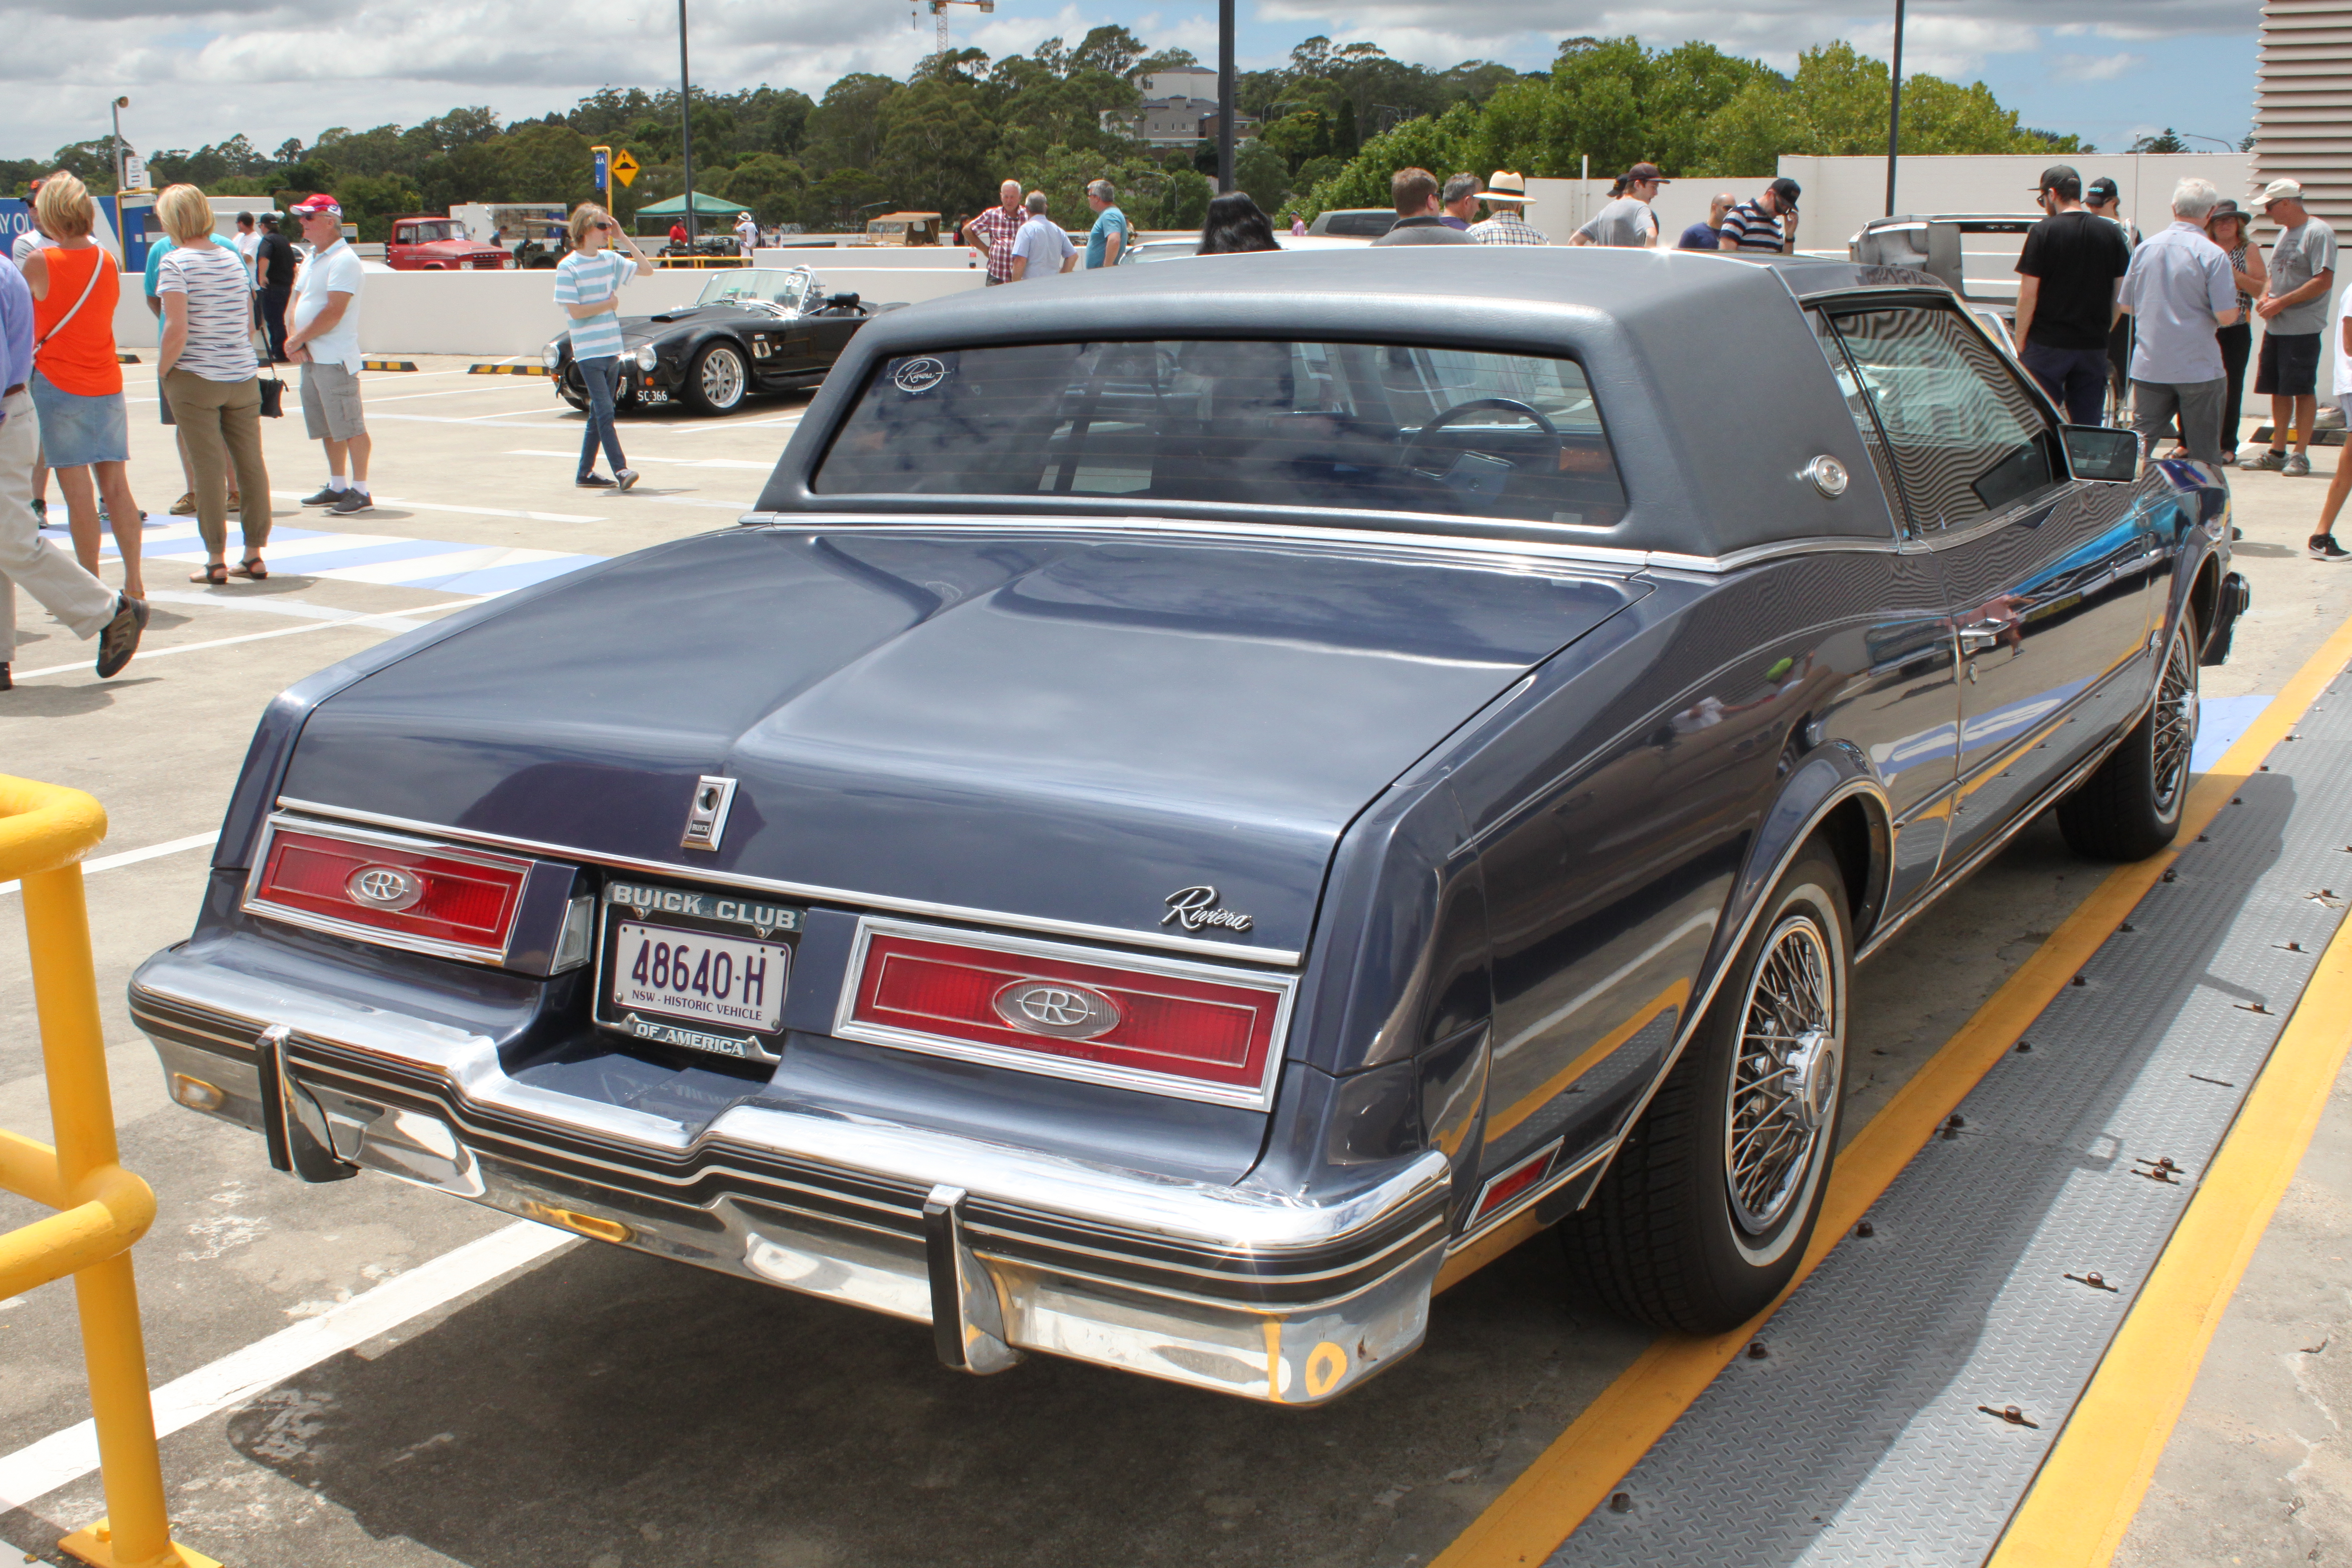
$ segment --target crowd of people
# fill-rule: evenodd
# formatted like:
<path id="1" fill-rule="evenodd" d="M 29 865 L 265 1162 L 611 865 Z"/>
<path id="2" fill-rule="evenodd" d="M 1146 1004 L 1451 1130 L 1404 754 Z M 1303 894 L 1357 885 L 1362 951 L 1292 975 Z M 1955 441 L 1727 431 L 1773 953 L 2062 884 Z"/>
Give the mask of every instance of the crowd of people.
<path id="1" fill-rule="evenodd" d="M 185 490 L 170 513 L 194 517 L 207 559 L 189 580 L 214 586 L 266 580 L 272 507 L 259 420 L 283 414 L 278 364 L 299 364 L 305 434 L 323 446 L 330 478 L 305 503 L 339 516 L 370 510 L 369 444 L 360 384 L 359 311 L 364 271 L 342 232 L 341 209 L 331 195 L 314 195 L 289 209 L 310 247 L 306 257 L 278 233 L 275 216 L 238 215 L 234 243 L 218 233 L 212 202 L 194 184 L 173 184 L 157 195 L 153 211 L 164 237 L 150 245 L 142 285 L 158 328 L 156 403 L 162 423 L 173 426 Z M 0 690 L 10 688 L 19 587 L 81 637 L 97 639 L 97 672 L 110 678 L 129 664 L 149 623 L 142 510 L 129 479 L 129 405 L 113 322 L 122 284 L 122 258 L 100 241 L 97 205 L 81 181 L 61 169 L 34 183 L 31 225 L 0 262 Z M 42 535 L 52 477 L 66 504 L 70 554 Z M 109 589 L 100 577 L 102 539 L 112 533 L 121 586 Z M 238 519 L 240 553 L 232 566 L 226 532 L 231 513 Z"/>

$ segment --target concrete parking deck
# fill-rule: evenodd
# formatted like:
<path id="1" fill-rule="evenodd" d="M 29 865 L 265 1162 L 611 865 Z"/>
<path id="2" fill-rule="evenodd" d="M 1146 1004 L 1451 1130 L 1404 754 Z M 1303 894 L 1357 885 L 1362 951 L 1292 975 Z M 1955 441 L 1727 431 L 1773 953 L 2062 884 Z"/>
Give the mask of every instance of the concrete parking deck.
<path id="1" fill-rule="evenodd" d="M 725 421 L 667 412 L 625 419 L 621 435 L 646 481 L 627 497 L 572 488 L 582 423 L 535 377 L 466 376 L 463 360 L 419 358 L 420 372 L 369 374 L 377 509 L 336 527 L 294 504 L 324 473 L 297 419 L 266 426 L 282 540 L 264 584 L 190 584 L 185 529 L 151 528 L 154 628 L 123 679 L 97 682 L 84 646 L 26 604 L 16 690 L 0 695 L 0 767 L 98 794 L 113 822 L 88 882 L 125 1162 L 153 1179 L 162 1210 L 137 1258 L 179 1538 L 235 1565 L 541 1564 L 1391 1564 L 1477 1561 L 1472 1527 L 1656 1342 L 1581 1301 L 1548 1237 L 1519 1247 L 1444 1296 L 1420 1353 L 1332 1407 L 1273 1409 L 1043 1358 L 994 1380 L 940 1370 L 927 1330 L 598 1246 L 378 1178 L 307 1188 L 269 1171 L 258 1140 L 172 1108 L 121 994 L 131 967 L 190 927 L 210 840 L 257 711 L 277 689 L 329 661 L 538 573 L 730 523 L 754 496 L 804 400 L 761 401 Z M 2338 1429 L 2352 1316 L 2346 1241 L 2352 1100 L 2339 1088 L 2300 1179 L 2247 1276 L 2121 1560 L 2137 1564 L 2326 1560 L 2352 1552 L 2352 1473 Z M 2109 870 L 2074 858 L 2045 821 L 1902 936 L 1856 977 L 1848 1130 L 1857 1136 L 2073 915 Z M 0 1305 L 0 1539 L 51 1562 L 57 1537 L 104 1510 L 77 1426 L 86 1418 L 68 1299 L 54 1289 Z M 2209 731 L 2244 723 L 2352 614 L 2352 575 L 2300 554 L 2335 449 L 2312 478 L 2239 477 L 2240 562 L 2256 593 L 2230 667 L 2205 671 Z M 16 901 L 0 889 L 0 1124 L 37 1134 L 46 1121 Z M 134 398 L 134 488 L 160 513 L 181 489 L 166 433 Z M 1549 1552 L 1580 1520 L 1554 1508 Z M 32 1211 L 0 1198 L 0 1226 Z"/>

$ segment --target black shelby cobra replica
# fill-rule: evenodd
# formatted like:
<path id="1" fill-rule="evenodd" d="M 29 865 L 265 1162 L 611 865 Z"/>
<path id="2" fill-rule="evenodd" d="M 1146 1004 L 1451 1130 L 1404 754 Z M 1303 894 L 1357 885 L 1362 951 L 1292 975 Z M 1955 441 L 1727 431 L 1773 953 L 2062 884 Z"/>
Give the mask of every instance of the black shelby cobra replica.
<path id="1" fill-rule="evenodd" d="M 657 405 L 676 399 L 703 416 L 732 412 L 751 394 L 803 390 L 820 384 L 855 332 L 868 320 L 902 305 L 864 303 L 856 294 L 830 294 L 808 268 L 742 268 L 713 272 L 695 305 L 645 317 L 623 317 L 622 383 L 615 405 L 622 407 Z M 561 334 L 543 347 L 541 360 L 562 396 L 577 410 L 587 407 L 586 394 L 572 363 L 568 334 Z"/>
<path id="2" fill-rule="evenodd" d="M 1769 1301 L 1804 1252 L 1839 1136 L 1852 969 L 2045 807 L 2090 855 L 2145 857 L 2174 836 L 2188 784 L 2200 663 L 2222 658 L 2242 606 L 2222 476 L 2188 462 L 2144 463 L 2128 432 L 2069 428 L 1948 290 L 1925 273 L 1795 258 L 1483 247 L 1269 255 L 1106 271 L 895 312 L 854 337 L 742 526 L 659 546 L 464 611 L 305 679 L 268 710 L 230 805 L 194 935 L 142 965 L 130 996 L 182 1103 L 254 1129 L 278 1167 L 311 1182 L 379 1172 L 631 1247 L 929 1322 L 949 1366 L 991 1373 L 1042 1351 L 1279 1403 L 1328 1400 L 1415 1348 L 1436 1286 L 1546 1226 L 1622 1310 L 1678 1329 L 1724 1330 Z"/>

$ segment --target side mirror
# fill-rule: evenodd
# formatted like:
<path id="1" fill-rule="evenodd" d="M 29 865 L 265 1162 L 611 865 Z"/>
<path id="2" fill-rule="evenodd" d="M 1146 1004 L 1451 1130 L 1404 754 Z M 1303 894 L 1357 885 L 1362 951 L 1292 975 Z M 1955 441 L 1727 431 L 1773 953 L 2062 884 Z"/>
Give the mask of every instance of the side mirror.
<path id="1" fill-rule="evenodd" d="M 2068 425 L 2061 427 L 2070 469 L 2075 479 L 2108 482 L 2132 482 L 2139 477 L 2143 461 L 2138 436 L 2130 429 Z"/>

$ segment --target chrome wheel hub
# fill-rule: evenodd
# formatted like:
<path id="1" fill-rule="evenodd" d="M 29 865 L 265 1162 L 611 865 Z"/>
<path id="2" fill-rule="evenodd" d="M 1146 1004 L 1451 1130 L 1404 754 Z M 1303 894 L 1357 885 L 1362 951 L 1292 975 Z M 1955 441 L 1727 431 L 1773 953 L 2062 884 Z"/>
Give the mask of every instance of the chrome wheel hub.
<path id="1" fill-rule="evenodd" d="M 722 350 L 707 355 L 701 368 L 701 385 L 703 393 L 709 402 L 719 407 L 730 407 L 740 397 L 743 387 L 742 367 L 732 353 Z"/>
<path id="2" fill-rule="evenodd" d="M 1842 1078 L 1842 1052 L 1830 946 L 1813 920 L 1801 915 L 1787 918 L 1772 931 L 1744 1002 L 1737 1058 L 1729 1081 L 1724 1162 L 1727 1192 L 1735 1219 L 1752 1236 L 1768 1230 L 1784 1217 L 1804 1185 L 1834 1115 Z"/>
<path id="3" fill-rule="evenodd" d="M 2179 803 L 2187 783 L 2198 726 L 2198 670 L 2189 638 L 2177 631 L 2168 645 L 2154 712 L 2152 742 L 2152 774 L 2158 809 L 2168 817 Z"/>

